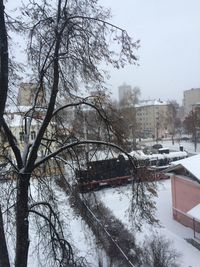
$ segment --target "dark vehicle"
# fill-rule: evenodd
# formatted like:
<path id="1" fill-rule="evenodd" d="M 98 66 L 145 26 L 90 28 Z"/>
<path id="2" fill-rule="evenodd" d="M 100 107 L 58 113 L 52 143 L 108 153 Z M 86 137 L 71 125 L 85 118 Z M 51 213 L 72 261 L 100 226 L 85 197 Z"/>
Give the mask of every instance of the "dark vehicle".
<path id="1" fill-rule="evenodd" d="M 151 181 L 155 181 L 170 178 L 164 174 L 163 170 L 167 168 L 171 162 L 185 158 L 189 155 L 186 151 L 170 152 L 168 148 L 162 148 L 159 152 L 163 153 L 150 154 L 146 155 L 144 153 L 141 157 L 136 154 L 132 155 L 132 160 L 128 159 L 122 155 L 119 155 L 118 157 L 110 159 L 92 161 L 88 162 L 83 168 L 76 170 L 76 177 L 78 184 L 79 189 L 82 193 L 107 187 L 121 186 L 134 181 L 137 182 Z"/>
<path id="2" fill-rule="evenodd" d="M 160 144 L 155 144 L 151 147 L 154 149 L 159 149 L 164 147 Z"/>
<path id="3" fill-rule="evenodd" d="M 188 137 L 181 137 L 180 140 L 183 141 L 189 141 L 191 139 Z"/>
<path id="4" fill-rule="evenodd" d="M 143 159 L 139 159 L 135 158 L 132 162 L 121 155 L 117 158 L 88 162 L 84 169 L 76 169 L 76 178 L 77 179 L 80 192 L 84 193 L 93 190 L 98 190 L 102 188 L 108 187 L 119 186 L 127 184 L 135 180 L 135 182 L 142 181 L 152 181 L 169 178 L 162 172 L 171 161 L 181 159 L 181 152 L 178 152 L 179 154 L 175 156 L 171 156 L 170 154 L 166 154 L 167 159 L 164 154 L 156 154 L 156 159 L 154 155 L 150 155 L 149 154 L 150 158 Z M 186 152 L 182 152 L 184 154 L 183 157 L 186 157 Z M 135 166 L 137 166 L 135 170 Z"/>

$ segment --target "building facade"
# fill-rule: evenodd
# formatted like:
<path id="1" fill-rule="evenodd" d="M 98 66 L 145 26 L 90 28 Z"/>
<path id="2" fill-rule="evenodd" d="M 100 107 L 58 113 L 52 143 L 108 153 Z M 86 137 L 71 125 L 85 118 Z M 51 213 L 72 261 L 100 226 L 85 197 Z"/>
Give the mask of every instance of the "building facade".
<path id="1" fill-rule="evenodd" d="M 30 83 L 31 82 L 27 83 L 21 83 L 20 86 L 18 93 L 17 101 L 19 106 L 29 106 L 33 104 L 35 100 L 37 94 L 37 103 L 42 106 L 46 103 L 45 92 L 44 88 L 38 88 L 36 84 L 34 83 Z"/>
<path id="2" fill-rule="evenodd" d="M 172 197 L 172 202 L 173 218 L 184 225 L 190 227 L 195 231 L 200 232 L 200 173 L 197 167 L 199 163 L 200 159 L 200 154 L 194 156 L 174 162 L 171 167 L 166 171 L 171 175 Z"/>
<path id="3" fill-rule="evenodd" d="M 194 88 L 184 91 L 183 103 L 184 109 L 184 116 L 187 116 L 190 111 L 191 111 L 193 106 L 198 103 L 200 103 L 200 88 Z"/>
<path id="4" fill-rule="evenodd" d="M 138 104 L 135 107 L 136 113 L 136 117 L 138 136 L 143 137 L 152 137 L 156 139 L 167 137 L 172 131 L 172 123 L 170 119 L 171 118 L 169 104 L 160 100 L 145 100 L 147 101 L 142 101 Z"/>

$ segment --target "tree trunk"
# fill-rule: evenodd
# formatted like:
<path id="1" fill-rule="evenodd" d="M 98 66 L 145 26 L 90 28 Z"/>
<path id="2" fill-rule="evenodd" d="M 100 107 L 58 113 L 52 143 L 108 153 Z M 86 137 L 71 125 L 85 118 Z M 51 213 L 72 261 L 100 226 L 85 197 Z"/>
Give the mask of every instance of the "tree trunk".
<path id="1" fill-rule="evenodd" d="M 3 0 L 0 0 L 0 126 L 1 124 L 1 120 L 4 112 L 6 100 L 7 99 L 8 83 L 8 51 L 7 34 L 4 17 L 4 7 Z"/>
<path id="2" fill-rule="evenodd" d="M 0 266 L 5 267 L 10 267 L 8 252 L 6 243 L 4 230 L 3 221 L 1 206 L 0 207 Z"/>
<path id="3" fill-rule="evenodd" d="M 20 174 L 19 177 L 17 189 L 17 194 L 16 215 L 16 250 L 15 267 L 27 267 L 28 254 L 29 244 L 29 235 L 28 214 L 28 194 L 30 175 L 24 174 Z"/>

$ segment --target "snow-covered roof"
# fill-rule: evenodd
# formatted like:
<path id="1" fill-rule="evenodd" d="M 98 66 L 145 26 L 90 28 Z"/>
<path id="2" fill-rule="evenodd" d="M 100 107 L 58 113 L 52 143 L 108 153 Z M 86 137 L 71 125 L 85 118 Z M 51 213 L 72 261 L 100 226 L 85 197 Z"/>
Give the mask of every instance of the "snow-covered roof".
<path id="1" fill-rule="evenodd" d="M 7 117 L 6 120 L 7 124 L 11 127 L 18 127 L 22 126 L 23 117 L 20 115 L 13 114 L 12 117 L 13 118 Z"/>
<path id="2" fill-rule="evenodd" d="M 32 110 L 33 108 L 33 106 L 29 106 L 13 105 L 8 105 L 10 106 L 6 106 L 5 113 L 6 114 L 11 114 L 16 113 L 14 114 L 26 113 Z M 42 112 L 46 110 L 46 109 L 45 105 L 44 107 L 36 107 L 35 106 L 34 111 L 38 112 Z"/>
<path id="3" fill-rule="evenodd" d="M 183 151 L 171 152 L 167 154 L 163 153 L 164 154 L 146 154 L 141 150 L 137 150 L 139 151 L 133 151 L 129 153 L 132 156 L 138 159 L 139 160 L 153 160 L 168 159 L 188 157 L 186 156 L 188 155 L 186 151 Z M 166 148 L 165 149 L 166 151 Z"/>
<path id="4" fill-rule="evenodd" d="M 144 158 L 144 160 L 148 158 L 146 157 L 147 155 L 141 150 L 135 150 L 137 151 L 133 151 L 129 153 L 132 157 L 134 157 L 139 160 L 143 160 Z"/>
<path id="5" fill-rule="evenodd" d="M 9 105 L 11 106 L 7 106 L 5 112 L 8 113 L 15 113 L 22 112 L 26 112 L 30 110 L 31 110 L 32 106 L 23 106 Z"/>
<path id="6" fill-rule="evenodd" d="M 167 102 L 159 100 L 155 100 L 156 99 L 152 100 L 145 100 L 141 101 L 137 104 L 134 106 L 138 108 L 140 107 L 149 106 L 154 106 L 167 105 Z"/>
<path id="7" fill-rule="evenodd" d="M 162 147 L 164 148 L 159 148 L 158 151 L 162 151 L 169 150 L 169 148 L 167 147 Z"/>
<path id="8" fill-rule="evenodd" d="M 200 166 L 199 168 L 200 162 L 200 154 L 198 154 L 181 160 L 176 161 L 171 163 L 172 167 L 171 167 L 165 171 L 172 171 L 177 169 L 184 168 L 195 177 L 200 181 Z"/>
<path id="9" fill-rule="evenodd" d="M 187 212 L 188 215 L 197 220 L 200 221 L 200 204 L 197 205 Z"/>
<path id="10" fill-rule="evenodd" d="M 7 123 L 10 127 L 21 127 L 24 123 L 23 121 L 24 117 L 20 115 L 12 113 L 14 114 L 5 116 L 5 119 Z M 34 126 L 38 124 L 37 120 L 33 119 L 32 120 L 31 125 Z"/>

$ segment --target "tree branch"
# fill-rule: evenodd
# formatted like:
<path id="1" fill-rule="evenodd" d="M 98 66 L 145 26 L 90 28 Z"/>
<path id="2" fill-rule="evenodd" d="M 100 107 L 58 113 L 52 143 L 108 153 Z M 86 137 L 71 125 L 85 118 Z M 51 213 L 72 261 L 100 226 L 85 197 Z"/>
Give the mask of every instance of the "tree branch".
<path id="1" fill-rule="evenodd" d="M 112 147 L 117 149 L 123 153 L 130 159 L 133 164 L 134 168 L 136 169 L 136 167 L 134 163 L 133 163 L 133 159 L 137 160 L 135 158 L 131 156 L 121 148 L 115 144 L 106 142 L 104 141 L 89 140 L 85 140 L 83 141 L 78 141 L 74 143 L 68 144 L 60 148 L 54 152 L 53 152 L 42 159 L 36 162 L 33 168 L 34 169 L 38 167 L 42 164 L 46 162 L 48 160 L 56 156 L 63 151 L 67 149 L 68 149 L 81 145 L 89 144 L 104 145 Z"/>
<path id="2" fill-rule="evenodd" d="M 96 105 L 85 101 L 85 99 L 82 100 L 82 101 L 74 103 L 71 103 L 63 106 L 57 109 L 53 112 L 52 117 L 54 116 L 60 111 L 66 108 L 79 106 L 81 105 L 85 105 L 89 106 L 93 108 L 97 111 L 101 118 L 102 117 L 104 119 L 106 119 L 100 111 L 98 107 Z"/>
<path id="3" fill-rule="evenodd" d="M 72 16 L 67 19 L 69 20 L 77 19 L 88 20 L 92 20 L 100 22 L 109 26 L 118 30 L 122 32 L 125 32 L 126 34 L 126 31 L 120 27 L 117 26 L 104 20 L 100 20 L 102 19 L 86 16 Z"/>
<path id="4" fill-rule="evenodd" d="M 43 122 L 36 137 L 35 141 L 31 149 L 26 167 L 28 171 L 30 170 L 35 162 L 37 155 L 38 149 L 39 147 L 45 131 L 49 124 L 50 120 L 51 120 L 55 105 L 56 97 L 58 92 L 59 76 L 59 60 L 58 56 L 60 47 L 60 36 L 58 33 L 58 29 L 56 28 L 55 30 L 56 38 L 54 56 L 54 61 L 53 59 L 54 64 L 53 69 L 53 82 L 51 94 L 49 103 L 45 117 Z M 60 7 L 60 0 L 59 2 L 58 10 Z"/>
<path id="5" fill-rule="evenodd" d="M 67 264 L 68 263 L 74 263 L 73 255 L 73 251 L 71 246 L 69 242 L 67 242 L 63 237 L 63 233 L 61 237 L 60 235 L 57 231 L 55 224 L 45 215 L 35 210 L 31 209 L 29 209 L 29 213 L 33 213 L 40 216 L 41 217 L 49 224 L 49 228 L 53 230 L 53 234 L 57 237 L 56 238 L 55 240 L 55 237 L 51 236 L 51 242 L 53 243 L 56 241 L 58 242 L 62 251 L 62 259 L 58 262 L 66 263 L 65 261 L 67 260 Z M 40 202 L 32 205 L 31 208 L 33 208 L 39 205 L 46 205 L 49 207 L 51 214 L 52 212 L 54 216 L 56 216 L 58 223 L 59 221 L 55 213 L 54 213 L 52 208 L 48 203 L 44 202 Z M 59 224 L 60 230 L 62 230 L 62 228 Z M 53 245 L 56 246 L 56 244 Z M 66 246 L 67 244 L 67 248 Z M 58 260 L 58 258 L 56 259 Z M 66 258 L 67 256 L 67 259 Z"/>
<path id="6" fill-rule="evenodd" d="M 0 266 L 5 267 L 10 267 L 10 265 L 8 253 L 6 242 L 4 228 L 2 212 L 1 207 L 0 205 Z"/>
<path id="7" fill-rule="evenodd" d="M 24 166 L 23 165 L 21 154 L 16 142 L 17 142 L 15 137 L 12 133 L 4 119 L 2 119 L 2 126 L 4 130 L 8 140 L 9 144 L 10 145 L 13 152 L 15 156 L 17 163 L 19 169 L 20 169 Z"/>

